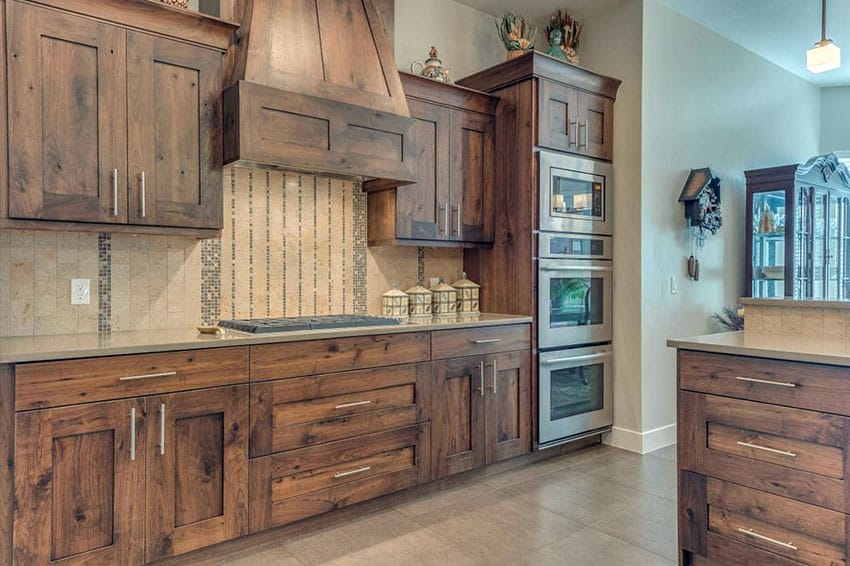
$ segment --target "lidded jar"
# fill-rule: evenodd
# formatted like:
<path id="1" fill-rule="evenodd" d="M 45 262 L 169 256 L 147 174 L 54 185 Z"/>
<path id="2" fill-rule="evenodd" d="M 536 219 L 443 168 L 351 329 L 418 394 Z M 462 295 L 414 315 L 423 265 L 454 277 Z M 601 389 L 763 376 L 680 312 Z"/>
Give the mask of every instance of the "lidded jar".
<path id="1" fill-rule="evenodd" d="M 479 314 L 480 310 L 479 301 L 480 289 L 480 285 L 468 279 L 465 272 L 461 274 L 461 279 L 453 283 L 452 286 L 457 292 L 457 305 L 456 310 L 459 315 Z"/>
<path id="2" fill-rule="evenodd" d="M 409 297 L 407 293 L 398 289 L 396 284 L 393 284 L 393 288 L 382 295 L 382 316 L 390 318 L 394 318 L 399 320 L 406 321 L 409 315 Z"/>
<path id="3" fill-rule="evenodd" d="M 455 316 L 457 309 L 457 292 L 455 288 L 447 284 L 441 277 L 438 284 L 431 289 L 432 293 L 432 311 L 435 316 Z"/>
<path id="4" fill-rule="evenodd" d="M 409 298 L 409 314 L 411 320 L 426 320 L 431 318 L 432 306 L 432 292 L 420 285 L 417 285 L 405 291 Z"/>

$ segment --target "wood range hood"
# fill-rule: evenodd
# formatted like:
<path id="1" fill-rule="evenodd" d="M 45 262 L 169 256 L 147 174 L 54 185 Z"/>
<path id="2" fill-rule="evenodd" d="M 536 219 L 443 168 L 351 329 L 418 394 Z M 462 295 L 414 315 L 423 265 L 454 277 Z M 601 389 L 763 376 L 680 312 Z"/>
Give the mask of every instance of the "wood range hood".
<path id="1" fill-rule="evenodd" d="M 228 62 L 227 85 L 223 96 L 224 164 L 315 172 L 329 175 L 364 179 L 372 188 L 397 186 L 415 181 L 414 168 L 415 151 L 410 134 L 413 124 L 396 67 L 392 44 L 374 0 L 232 0 L 222 5 L 241 26 Z"/>

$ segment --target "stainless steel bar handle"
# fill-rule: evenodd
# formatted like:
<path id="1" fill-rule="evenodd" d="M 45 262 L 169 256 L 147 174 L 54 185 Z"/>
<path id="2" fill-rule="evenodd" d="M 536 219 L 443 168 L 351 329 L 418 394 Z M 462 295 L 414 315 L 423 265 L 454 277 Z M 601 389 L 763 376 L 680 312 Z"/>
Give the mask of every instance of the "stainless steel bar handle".
<path id="1" fill-rule="evenodd" d="M 361 401 L 341 404 L 334 407 L 336 409 L 341 409 L 372 404 L 372 400 L 365 400 Z"/>
<path id="2" fill-rule="evenodd" d="M 577 125 L 577 121 L 573 120 L 574 121 L 568 121 L 568 129 L 567 133 L 568 139 L 568 145 L 577 145 L 578 132 Z M 570 135 L 570 128 L 572 128 L 575 133 L 574 135 Z"/>
<path id="3" fill-rule="evenodd" d="M 443 234 L 447 234 L 448 226 L 448 209 L 446 204 L 444 204 L 439 206 L 438 224 L 439 222 L 440 226 L 438 227 L 438 231 Z"/>
<path id="4" fill-rule="evenodd" d="M 161 438 L 160 447 L 160 454 L 165 456 L 166 433 L 166 429 L 165 416 L 166 406 L 163 402 L 160 406 L 160 440 Z"/>
<path id="5" fill-rule="evenodd" d="M 741 381 L 770 385 L 792 388 L 798 387 L 796 383 L 767 380 L 740 376 L 736 376 L 735 379 Z"/>
<path id="6" fill-rule="evenodd" d="M 737 531 L 748 536 L 788 549 L 795 551 L 799 548 L 790 542 L 783 542 L 758 533 L 752 529 L 739 527 Z"/>
<path id="7" fill-rule="evenodd" d="M 480 374 L 480 394 L 483 398 L 485 395 L 485 389 L 484 378 L 485 366 L 484 361 L 481 361 L 479 365 Z"/>
<path id="8" fill-rule="evenodd" d="M 456 234 L 459 238 L 462 237 L 462 219 L 461 204 L 458 204 L 456 208 L 457 217 L 456 226 Z"/>
<path id="9" fill-rule="evenodd" d="M 145 173 L 143 170 L 140 175 L 140 181 L 141 203 L 141 218 L 146 218 L 146 186 Z"/>
<path id="10" fill-rule="evenodd" d="M 596 272 L 612 272 L 614 267 L 602 266 L 572 266 L 568 267 L 566 266 L 562 267 L 554 266 L 542 266 L 539 268 L 543 271 L 572 272 L 571 271 L 581 272 L 585 271 Z"/>
<path id="11" fill-rule="evenodd" d="M 357 474 L 363 473 L 371 470 L 371 466 L 366 466 L 357 469 L 345 472 L 336 473 L 333 477 L 336 479 Z"/>
<path id="12" fill-rule="evenodd" d="M 471 342 L 475 344 L 485 344 L 498 343 L 502 341 L 502 339 L 496 338 L 492 339 L 486 339 L 472 340 Z"/>
<path id="13" fill-rule="evenodd" d="M 584 148 L 588 148 L 589 146 L 589 130 L 588 125 L 585 121 L 584 130 L 585 134 L 584 135 Z"/>
<path id="14" fill-rule="evenodd" d="M 541 363 L 545 365 L 551 365 L 568 362 L 582 362 L 605 358 L 611 356 L 610 352 L 603 353 L 584 355 L 571 357 L 542 360 Z"/>
<path id="15" fill-rule="evenodd" d="M 497 390 L 497 376 L 498 372 L 497 368 L 497 364 L 496 360 L 494 360 L 492 365 L 493 369 L 493 375 L 492 373 L 493 379 L 493 393 L 496 394 Z"/>
<path id="16" fill-rule="evenodd" d="M 577 127 L 577 133 L 578 141 L 577 148 L 587 148 L 587 124 L 579 121 Z M 583 145 L 581 142 L 581 131 L 583 127 L 585 130 L 585 142 Z"/>
<path id="17" fill-rule="evenodd" d="M 132 407 L 130 415 L 130 460 L 135 462 L 136 458 L 136 408 Z"/>
<path id="18" fill-rule="evenodd" d="M 792 458 L 796 458 L 797 454 L 793 452 L 789 451 L 781 450 L 746 442 L 741 441 L 737 441 L 737 445 L 745 447 L 759 450 Z"/>
<path id="19" fill-rule="evenodd" d="M 119 172 L 118 169 L 113 169 L 112 179 L 113 183 L 113 216 L 119 216 L 118 192 L 119 188 L 118 184 L 119 184 L 118 176 Z"/>
<path id="20" fill-rule="evenodd" d="M 149 379 L 169 377 L 176 376 L 178 372 L 174 371 L 168 371 L 170 372 L 165 372 L 139 375 L 127 376 L 119 378 L 119 381 L 132 381 Z"/>

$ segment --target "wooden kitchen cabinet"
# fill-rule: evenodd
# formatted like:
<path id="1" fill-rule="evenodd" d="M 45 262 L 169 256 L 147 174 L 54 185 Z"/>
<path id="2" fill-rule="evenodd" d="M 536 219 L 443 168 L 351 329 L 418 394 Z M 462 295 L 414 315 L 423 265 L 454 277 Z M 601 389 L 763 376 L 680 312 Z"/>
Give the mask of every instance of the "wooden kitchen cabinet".
<path id="1" fill-rule="evenodd" d="M 215 230 L 222 227 L 222 198 L 221 49 L 196 46 L 87 17 L 12 0 L 8 4 L 9 199 L 7 212 L 10 219 Z M 129 21 L 123 23 L 137 29 L 146 27 Z M 112 14 L 106 5 L 103 14 Z"/>
<path id="2" fill-rule="evenodd" d="M 369 193 L 369 215 L 368 238 L 370 245 L 403 244 L 415 245 L 470 246 L 492 243 L 494 218 L 492 204 L 493 181 L 495 176 L 495 109 L 499 99 L 482 93 L 403 73 L 402 80 L 411 114 L 416 121 L 411 135 L 417 147 L 417 183 L 388 189 L 383 185 L 372 191 L 368 182 L 363 186 Z"/>
<path id="3" fill-rule="evenodd" d="M 248 385 L 242 385 L 159 396 L 147 398 L 151 416 L 147 441 L 146 559 L 150 562 L 242 536 L 248 532 Z"/>
<path id="4" fill-rule="evenodd" d="M 485 358 L 485 372 L 489 372 L 492 380 L 488 385 L 488 394 L 486 398 L 486 463 L 489 464 L 531 452 L 530 357 L 530 352 L 526 350 L 492 355 Z"/>
<path id="5" fill-rule="evenodd" d="M 14 559 L 17 564 L 142 564 L 144 560 L 144 521 L 146 441 L 145 399 L 133 399 L 19 413 L 16 417 L 15 468 Z"/>
<path id="6" fill-rule="evenodd" d="M 546 79 L 540 79 L 538 87 L 540 108 L 539 113 L 538 145 L 545 148 L 611 161 L 613 156 L 613 100 L 605 96 L 588 92 Z"/>

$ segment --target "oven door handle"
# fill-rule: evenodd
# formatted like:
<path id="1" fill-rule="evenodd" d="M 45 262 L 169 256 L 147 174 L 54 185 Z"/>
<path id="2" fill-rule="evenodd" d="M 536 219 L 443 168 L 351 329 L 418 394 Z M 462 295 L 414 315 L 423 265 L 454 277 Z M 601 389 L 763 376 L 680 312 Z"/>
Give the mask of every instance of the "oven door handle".
<path id="1" fill-rule="evenodd" d="M 565 266 L 542 266 L 539 268 L 543 271 L 582 271 L 605 272 L 613 272 L 613 266 Z"/>
<path id="2" fill-rule="evenodd" d="M 551 365 L 569 362 L 585 362 L 612 356 L 612 352 L 604 352 L 606 353 L 601 353 L 577 356 L 562 358 L 556 358 L 544 360 L 541 360 L 541 364 L 546 365 Z"/>

